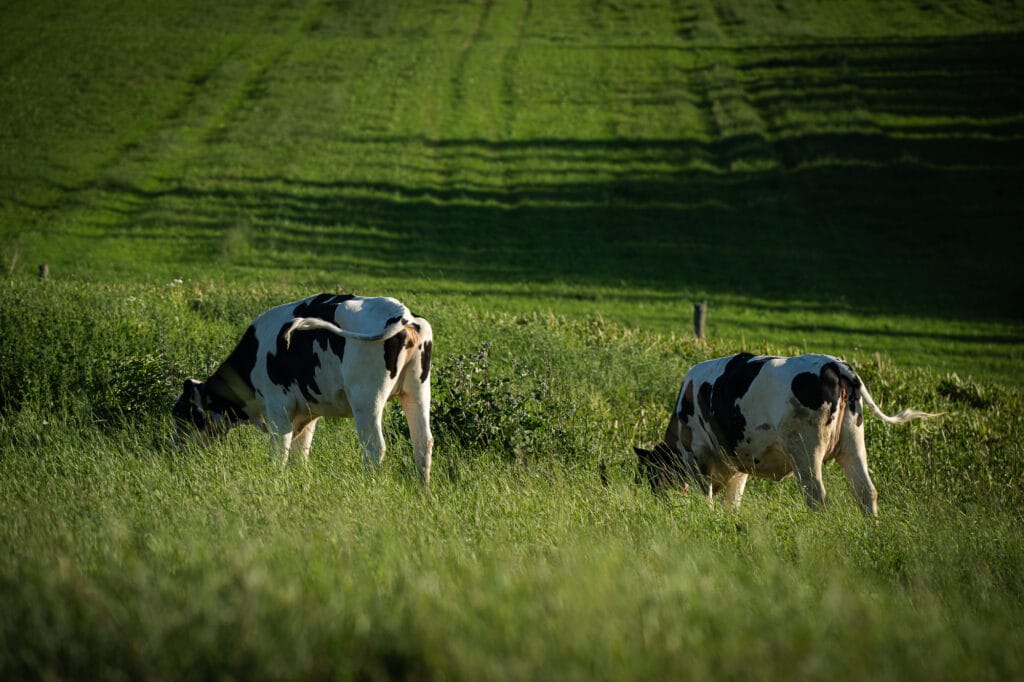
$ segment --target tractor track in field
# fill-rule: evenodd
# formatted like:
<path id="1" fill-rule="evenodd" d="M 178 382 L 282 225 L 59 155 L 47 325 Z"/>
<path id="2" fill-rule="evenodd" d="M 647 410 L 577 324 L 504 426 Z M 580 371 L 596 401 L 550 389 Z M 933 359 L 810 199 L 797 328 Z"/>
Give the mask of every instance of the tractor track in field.
<path id="1" fill-rule="evenodd" d="M 701 51 L 706 55 L 707 62 L 699 65 L 692 73 L 691 78 L 707 128 L 712 136 L 709 146 L 713 164 L 724 171 L 735 171 L 740 165 L 753 163 L 760 167 L 778 168 L 779 159 L 767 133 L 768 126 L 755 102 L 746 90 L 740 73 L 733 63 L 730 51 L 724 44 L 728 27 L 734 19 L 716 4 L 691 3 L 686 13 L 688 30 L 696 31 L 695 27 L 703 27 L 704 36 L 714 36 L 714 40 L 721 47 L 710 47 Z"/>
<path id="2" fill-rule="evenodd" d="M 439 165 L 440 187 L 446 191 L 452 191 L 455 180 L 455 171 L 450 161 L 443 152 L 444 143 L 447 137 L 445 130 L 448 117 L 459 112 L 464 104 L 467 94 L 466 72 L 471 54 L 479 40 L 482 29 L 490 14 L 492 6 L 491 0 L 484 0 L 471 28 L 457 51 L 451 75 L 448 79 L 449 89 L 445 103 L 446 110 L 439 118 L 434 130 L 426 139 L 427 153 L 432 162 Z"/>
<path id="3" fill-rule="evenodd" d="M 180 188 L 180 180 L 205 148 L 227 135 L 233 118 L 250 102 L 266 96 L 267 82 L 273 71 L 286 61 L 296 42 L 309 32 L 323 12 L 324 0 L 316 0 L 304 8 L 282 29 L 275 5 L 268 6 L 254 23 L 265 28 L 266 40 L 239 38 L 226 43 L 214 59 L 196 63 L 185 79 L 187 84 L 180 99 L 154 122 L 143 138 L 127 141 L 97 168 L 92 178 L 67 189 L 67 193 L 52 210 L 80 210 L 88 212 L 100 208 L 117 217 L 114 222 L 105 226 L 108 232 L 130 231 L 159 198 Z"/>
<path id="4" fill-rule="evenodd" d="M 515 71 L 525 29 L 533 8 L 531 0 L 525 0 L 515 21 L 513 36 L 500 51 L 500 56 L 481 55 L 480 45 L 489 22 L 496 21 L 491 0 L 484 0 L 470 30 L 458 50 L 449 80 L 450 88 L 446 103 L 447 109 L 433 133 L 427 138 L 428 153 L 440 166 L 441 184 L 445 194 L 451 197 L 459 195 L 461 157 L 459 151 L 474 147 L 474 152 L 486 158 L 497 171 L 502 189 L 503 203 L 510 206 L 518 204 L 514 181 L 511 176 L 502 143 L 508 141 L 512 135 L 517 101 Z M 485 99 L 489 93 L 494 95 L 487 131 L 468 139 L 451 137 L 446 131 L 459 125 L 471 100 L 476 98 Z M 495 78 L 484 82 L 469 76 L 472 64 L 478 58 L 490 59 L 494 64 Z"/>
<path id="5" fill-rule="evenodd" d="M 466 71 L 470 55 L 479 41 L 482 29 L 490 15 L 493 4 L 492 0 L 484 0 L 481 4 L 481 10 L 477 16 L 474 24 L 459 49 L 451 78 L 451 90 L 448 104 L 450 109 L 454 111 L 461 107 L 466 97 Z"/>
<path id="6" fill-rule="evenodd" d="M 501 124 L 500 139 L 507 142 L 513 138 L 515 113 L 517 100 L 515 71 L 521 50 L 524 33 L 532 11 L 532 0 L 525 0 L 522 12 L 517 21 L 514 40 L 502 56 L 500 68 L 501 77 L 500 82 L 501 91 L 500 98 L 500 120 Z M 514 209 L 521 203 L 516 183 L 511 174 L 507 158 L 499 158 L 503 186 L 506 190 L 509 205 Z"/>

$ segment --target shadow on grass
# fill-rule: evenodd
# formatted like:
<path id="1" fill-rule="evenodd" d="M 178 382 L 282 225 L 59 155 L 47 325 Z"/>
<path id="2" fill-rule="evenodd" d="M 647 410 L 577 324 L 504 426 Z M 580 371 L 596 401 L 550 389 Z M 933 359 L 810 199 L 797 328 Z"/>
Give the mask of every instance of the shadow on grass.
<path id="1" fill-rule="evenodd" d="M 264 267 L 287 268 L 315 260 L 317 270 L 432 279 L 450 278 L 493 285 L 529 281 L 671 291 L 793 299 L 887 313 L 1021 320 L 1024 284 L 1019 262 L 1024 208 L 1019 196 L 1024 168 L 1024 121 L 1020 105 L 1024 82 L 1024 41 L 1016 35 L 890 43 L 848 43 L 734 50 L 728 54 L 742 87 L 735 95 L 758 112 L 761 130 L 711 141 L 692 139 L 433 139 L 415 136 L 347 139 L 339 142 L 369 160 L 366 177 L 407 177 L 408 181 L 367 180 L 352 174 L 334 180 L 242 172 L 153 192 L 126 186 L 106 187 L 146 206 L 130 229 L 135 236 L 181 227 L 200 236 L 192 246 L 196 259 L 216 261 L 224 231 L 244 216 L 253 241 L 254 260 Z"/>

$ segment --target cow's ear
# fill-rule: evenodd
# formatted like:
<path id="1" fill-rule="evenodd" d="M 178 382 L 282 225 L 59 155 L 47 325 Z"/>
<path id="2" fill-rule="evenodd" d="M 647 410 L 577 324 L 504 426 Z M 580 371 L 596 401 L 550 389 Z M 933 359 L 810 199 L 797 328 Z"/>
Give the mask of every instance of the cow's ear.
<path id="1" fill-rule="evenodd" d="M 202 383 L 192 378 L 185 380 L 183 388 L 183 395 L 188 396 L 189 402 L 198 407 L 202 407 L 202 394 L 200 389 L 202 385 Z"/>

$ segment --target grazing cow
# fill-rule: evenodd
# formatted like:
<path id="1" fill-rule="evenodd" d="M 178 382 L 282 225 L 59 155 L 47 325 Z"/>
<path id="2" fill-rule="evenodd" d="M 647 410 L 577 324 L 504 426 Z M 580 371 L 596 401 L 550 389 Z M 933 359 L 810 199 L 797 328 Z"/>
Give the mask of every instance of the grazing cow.
<path id="1" fill-rule="evenodd" d="M 810 508 L 820 508 L 826 500 L 822 480 L 822 463 L 835 458 L 844 471 L 863 511 L 877 515 L 877 492 L 869 476 L 864 437 L 862 400 L 886 423 L 899 423 L 939 415 L 908 409 L 893 417 L 885 415 L 872 399 L 865 385 L 847 363 L 827 355 L 805 355 L 793 357 L 766 357 L 743 353 L 699 363 L 686 374 L 663 441 L 652 450 L 634 448 L 638 457 L 638 476 L 645 477 L 654 491 L 667 487 L 686 489 L 694 482 L 710 499 L 720 490 L 725 489 L 724 505 L 739 506 L 749 474 L 779 480 L 795 474 Z"/>
<path id="2" fill-rule="evenodd" d="M 177 441 L 189 436 L 204 439 L 224 433 L 234 425 L 249 422 L 270 433 L 272 454 L 287 463 L 290 450 L 306 461 L 317 420 L 323 416 L 353 417 L 366 462 L 375 465 L 382 461 L 386 450 L 380 422 L 387 399 L 399 396 L 409 427 L 417 466 L 422 482 L 429 482 L 433 440 L 429 423 L 432 330 L 427 320 L 415 316 L 396 299 L 323 294 L 275 307 L 257 316 L 227 359 L 204 383 L 189 378 L 173 410 Z"/>

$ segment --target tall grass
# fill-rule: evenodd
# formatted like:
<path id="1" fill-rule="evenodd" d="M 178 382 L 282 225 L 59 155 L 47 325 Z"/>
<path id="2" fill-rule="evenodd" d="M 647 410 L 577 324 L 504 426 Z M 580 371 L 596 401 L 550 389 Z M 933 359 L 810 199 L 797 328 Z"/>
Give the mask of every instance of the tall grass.
<path id="1" fill-rule="evenodd" d="M 645 1 L 641 2 L 268 2 L 67 3 L 12 0 L 0 15 L 0 678 L 678 679 L 1010 679 L 1021 669 L 1024 454 L 1020 164 L 1023 13 L 1015 3 Z M 381 471 L 364 472 L 351 423 L 320 426 L 308 467 L 273 467 L 264 435 L 243 427 L 206 450 L 171 449 L 167 414 L 184 378 L 209 374 L 260 310 L 322 290 L 395 295 L 433 322 L 436 456 L 431 489 L 419 488 L 400 411 L 386 412 L 389 455 Z M 764 352 L 826 351 L 850 359 L 887 410 L 911 406 L 949 415 L 898 429 L 867 418 L 868 451 L 882 516 L 865 521 L 835 466 L 826 469 L 829 507 L 810 514 L 793 483 L 751 482 L 741 511 L 731 514 L 693 497 L 656 497 L 633 484 L 632 446 L 660 438 L 682 374 L 697 361 L 743 349 Z M 691 302 L 710 300 L 709 345 L 695 345 L 689 334 Z"/>
<path id="2" fill-rule="evenodd" d="M 444 462 L 458 462 L 458 482 L 441 475 L 429 493 L 417 488 L 411 469 L 393 463 L 372 477 L 361 470 L 353 447 L 340 447 L 334 433 L 319 441 L 310 467 L 279 472 L 266 464 L 261 440 L 245 435 L 205 453 L 153 452 L 147 433 L 109 438 L 88 427 L 42 436 L 33 450 L 18 448 L 3 458 L 4 545 L 18 549 L 0 559 L 4 676 L 232 676 L 283 677 L 505 679 L 644 679 L 653 676 L 739 679 L 754 669 L 767 678 L 995 679 L 1013 675 L 1020 662 L 1020 513 L 981 498 L 968 514 L 920 492 L 912 482 L 881 478 L 885 511 L 878 523 L 866 522 L 848 499 L 817 515 L 805 511 L 793 486 L 751 492 L 742 511 L 733 515 L 689 499 L 665 502 L 619 478 L 603 489 L 591 471 L 528 467 L 447 447 Z"/>
<path id="3" fill-rule="evenodd" d="M 0 419 L 0 545 L 10 549 L 0 557 L 0 675 L 7 677 L 335 677 L 343 679 L 607 679 L 767 677 L 922 679 L 1005 678 L 1020 666 L 1022 523 L 1021 395 L 1006 386 L 867 362 L 857 367 L 883 404 L 951 411 L 947 419 L 898 429 L 868 420 L 868 448 L 882 511 L 878 522 L 862 518 L 836 466 L 826 472 L 831 504 L 821 515 L 807 511 L 794 484 L 753 483 L 738 514 L 690 497 L 657 498 L 634 484 L 630 446 L 659 436 L 684 367 L 719 351 L 605 322 L 446 310 L 434 328 L 461 328 L 465 336 L 438 352 L 434 377 L 438 441 L 432 487 L 420 489 L 397 407 L 387 414 L 389 455 L 381 471 L 364 472 L 352 425 L 339 420 L 319 428 L 309 466 L 281 470 L 271 464 L 265 436 L 247 427 L 204 450 L 173 450 L 166 415 L 176 389 L 167 375 L 201 374 L 206 355 L 226 352 L 238 330 L 227 324 L 197 324 L 205 308 L 178 287 L 156 290 L 130 318 L 116 289 L 67 291 L 58 285 L 19 298 L 23 335 L 6 336 L 1 347 L 5 372 L 30 375 L 40 341 L 74 350 L 57 365 L 40 364 L 39 383 Z M 480 400 L 543 420 L 526 433 Z M 154 357 L 161 371 L 122 376 L 138 357 Z M 106 407 L 133 395 L 146 396 L 119 414 Z M 483 356 L 474 343 L 485 331 L 496 341 Z M 469 392 L 461 381 L 486 374 L 488 384 Z M 79 376 L 123 378 L 100 389 Z M 459 432 L 460 421 L 491 438 L 472 439 Z M 609 486 L 598 478 L 598 462 L 607 464 Z M 229 320 L 249 314 L 238 309 L 216 315 Z"/>

